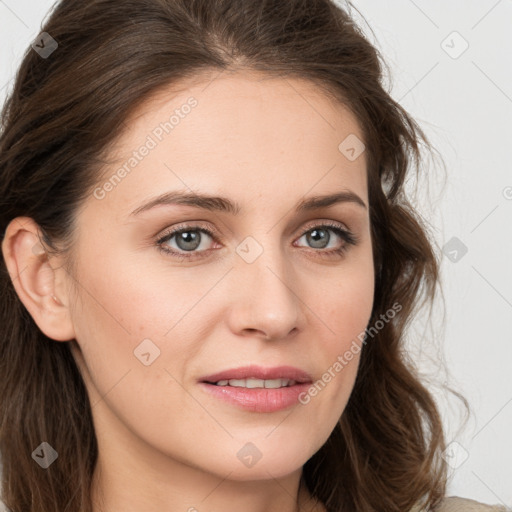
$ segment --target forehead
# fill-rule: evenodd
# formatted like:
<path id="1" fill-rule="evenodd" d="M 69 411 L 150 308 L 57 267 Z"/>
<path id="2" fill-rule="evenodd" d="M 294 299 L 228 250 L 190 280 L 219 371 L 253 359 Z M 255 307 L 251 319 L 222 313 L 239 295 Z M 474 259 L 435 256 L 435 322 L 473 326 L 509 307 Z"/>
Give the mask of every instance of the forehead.
<path id="1" fill-rule="evenodd" d="M 158 91 L 140 105 L 125 122 L 126 128 L 111 151 L 115 161 L 104 170 L 101 183 L 108 181 L 123 166 L 123 180 L 116 180 L 103 203 L 120 204 L 127 210 L 141 200 L 169 190 L 183 190 L 236 195 L 235 200 L 241 204 L 258 196 L 262 200 L 275 201 L 276 197 L 300 196 L 324 193 L 335 187 L 352 189 L 367 202 L 365 153 L 352 160 L 343 152 L 345 140 L 362 141 L 363 137 L 357 120 L 348 108 L 333 99 L 314 83 L 303 79 L 269 76 L 262 73 L 239 73 L 206 75 Z M 149 146 L 142 158 L 133 154 Z"/>

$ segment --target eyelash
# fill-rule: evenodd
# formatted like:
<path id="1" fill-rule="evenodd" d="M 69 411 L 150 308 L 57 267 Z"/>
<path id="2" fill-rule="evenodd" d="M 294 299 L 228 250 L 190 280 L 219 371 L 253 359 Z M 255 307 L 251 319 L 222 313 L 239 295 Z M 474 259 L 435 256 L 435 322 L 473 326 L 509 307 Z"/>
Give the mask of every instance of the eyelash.
<path id="1" fill-rule="evenodd" d="M 201 256 L 195 256 L 205 251 L 183 253 L 163 247 L 163 243 L 172 239 L 175 235 L 187 232 L 197 231 L 206 233 L 215 241 L 217 241 L 217 236 L 215 232 L 208 228 L 197 224 L 191 225 L 180 226 L 168 232 L 158 239 L 156 243 L 158 250 L 179 260 L 191 260 Z M 335 233 L 346 242 L 339 249 L 323 250 L 318 250 L 310 249 L 314 252 L 319 252 L 321 257 L 340 257 L 344 255 L 351 245 L 355 246 L 360 242 L 356 235 L 349 231 L 340 227 L 337 223 L 326 222 L 319 225 L 315 225 L 303 232 L 299 239 L 306 234 L 317 229 L 327 228 Z"/>

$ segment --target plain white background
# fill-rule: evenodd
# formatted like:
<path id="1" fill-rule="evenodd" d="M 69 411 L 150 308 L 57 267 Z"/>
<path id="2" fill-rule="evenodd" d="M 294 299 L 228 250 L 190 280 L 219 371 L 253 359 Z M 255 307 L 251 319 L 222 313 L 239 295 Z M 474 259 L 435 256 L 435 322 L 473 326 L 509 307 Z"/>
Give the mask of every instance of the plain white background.
<path id="1" fill-rule="evenodd" d="M 439 313 L 433 324 L 439 327 L 438 335 L 424 336 L 425 317 L 419 317 L 411 331 L 410 348 L 425 376 L 456 388 L 468 398 L 474 414 L 463 429 L 459 429 L 461 418 L 456 401 L 439 391 L 434 381 L 431 388 L 441 408 L 450 446 L 445 455 L 452 471 L 448 494 L 463 496 L 487 503 L 500 503 L 512 507 L 512 381 L 510 368 L 512 363 L 512 216 L 512 65 L 512 0 L 455 1 L 396 0 L 392 2 L 354 0 L 354 4 L 367 21 L 372 33 L 356 11 L 351 11 L 371 41 L 380 51 L 392 70 L 387 90 L 420 124 L 446 164 L 446 175 L 432 164 L 428 172 L 429 188 L 424 184 L 420 187 L 416 205 L 431 228 L 443 256 L 441 268 L 446 310 L 444 330 Z M 4 99 L 24 51 L 40 32 L 40 24 L 53 2 L 46 0 L 0 0 L 0 101 Z M 436 357 L 436 342 L 441 346 L 449 372 L 438 372 L 431 359 Z"/>

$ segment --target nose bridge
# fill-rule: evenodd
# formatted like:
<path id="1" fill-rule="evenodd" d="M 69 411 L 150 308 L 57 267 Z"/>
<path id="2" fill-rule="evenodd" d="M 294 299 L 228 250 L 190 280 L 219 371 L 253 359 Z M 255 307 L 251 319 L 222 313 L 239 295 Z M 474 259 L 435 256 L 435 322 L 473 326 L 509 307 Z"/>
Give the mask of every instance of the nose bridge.
<path id="1" fill-rule="evenodd" d="M 271 232 L 264 235 L 249 236 L 240 243 L 236 250 L 239 257 L 235 270 L 242 285 L 237 291 L 238 305 L 247 305 L 246 316 L 242 314 L 245 324 L 245 328 L 264 330 L 268 336 L 284 336 L 296 326 L 300 311 L 300 299 L 298 301 L 296 288 L 297 282 L 293 277 L 293 269 L 279 240 Z"/>
<path id="2" fill-rule="evenodd" d="M 275 288 L 277 293 L 283 287 L 287 289 L 287 293 L 291 292 L 283 283 L 290 272 L 290 262 L 287 262 L 287 255 L 278 237 L 272 232 L 267 232 L 262 234 L 258 233 L 253 236 L 248 236 L 240 243 L 236 249 L 239 259 L 238 264 L 248 280 L 250 281 L 252 286 L 264 285 L 266 287 Z"/>

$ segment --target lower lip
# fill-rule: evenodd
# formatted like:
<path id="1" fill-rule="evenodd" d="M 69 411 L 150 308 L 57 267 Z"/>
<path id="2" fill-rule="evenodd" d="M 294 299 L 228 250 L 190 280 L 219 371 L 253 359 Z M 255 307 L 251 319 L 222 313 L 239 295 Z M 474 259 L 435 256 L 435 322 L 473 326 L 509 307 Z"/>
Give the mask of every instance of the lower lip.
<path id="1" fill-rule="evenodd" d="M 203 382 L 200 382 L 201 387 L 210 394 L 227 402 L 237 406 L 245 410 L 256 412 L 272 412 L 285 409 L 297 404 L 300 394 L 307 391 L 311 385 L 311 383 L 298 384 L 286 387 L 272 389 L 268 388 L 247 388 L 231 386 L 220 386 Z"/>

